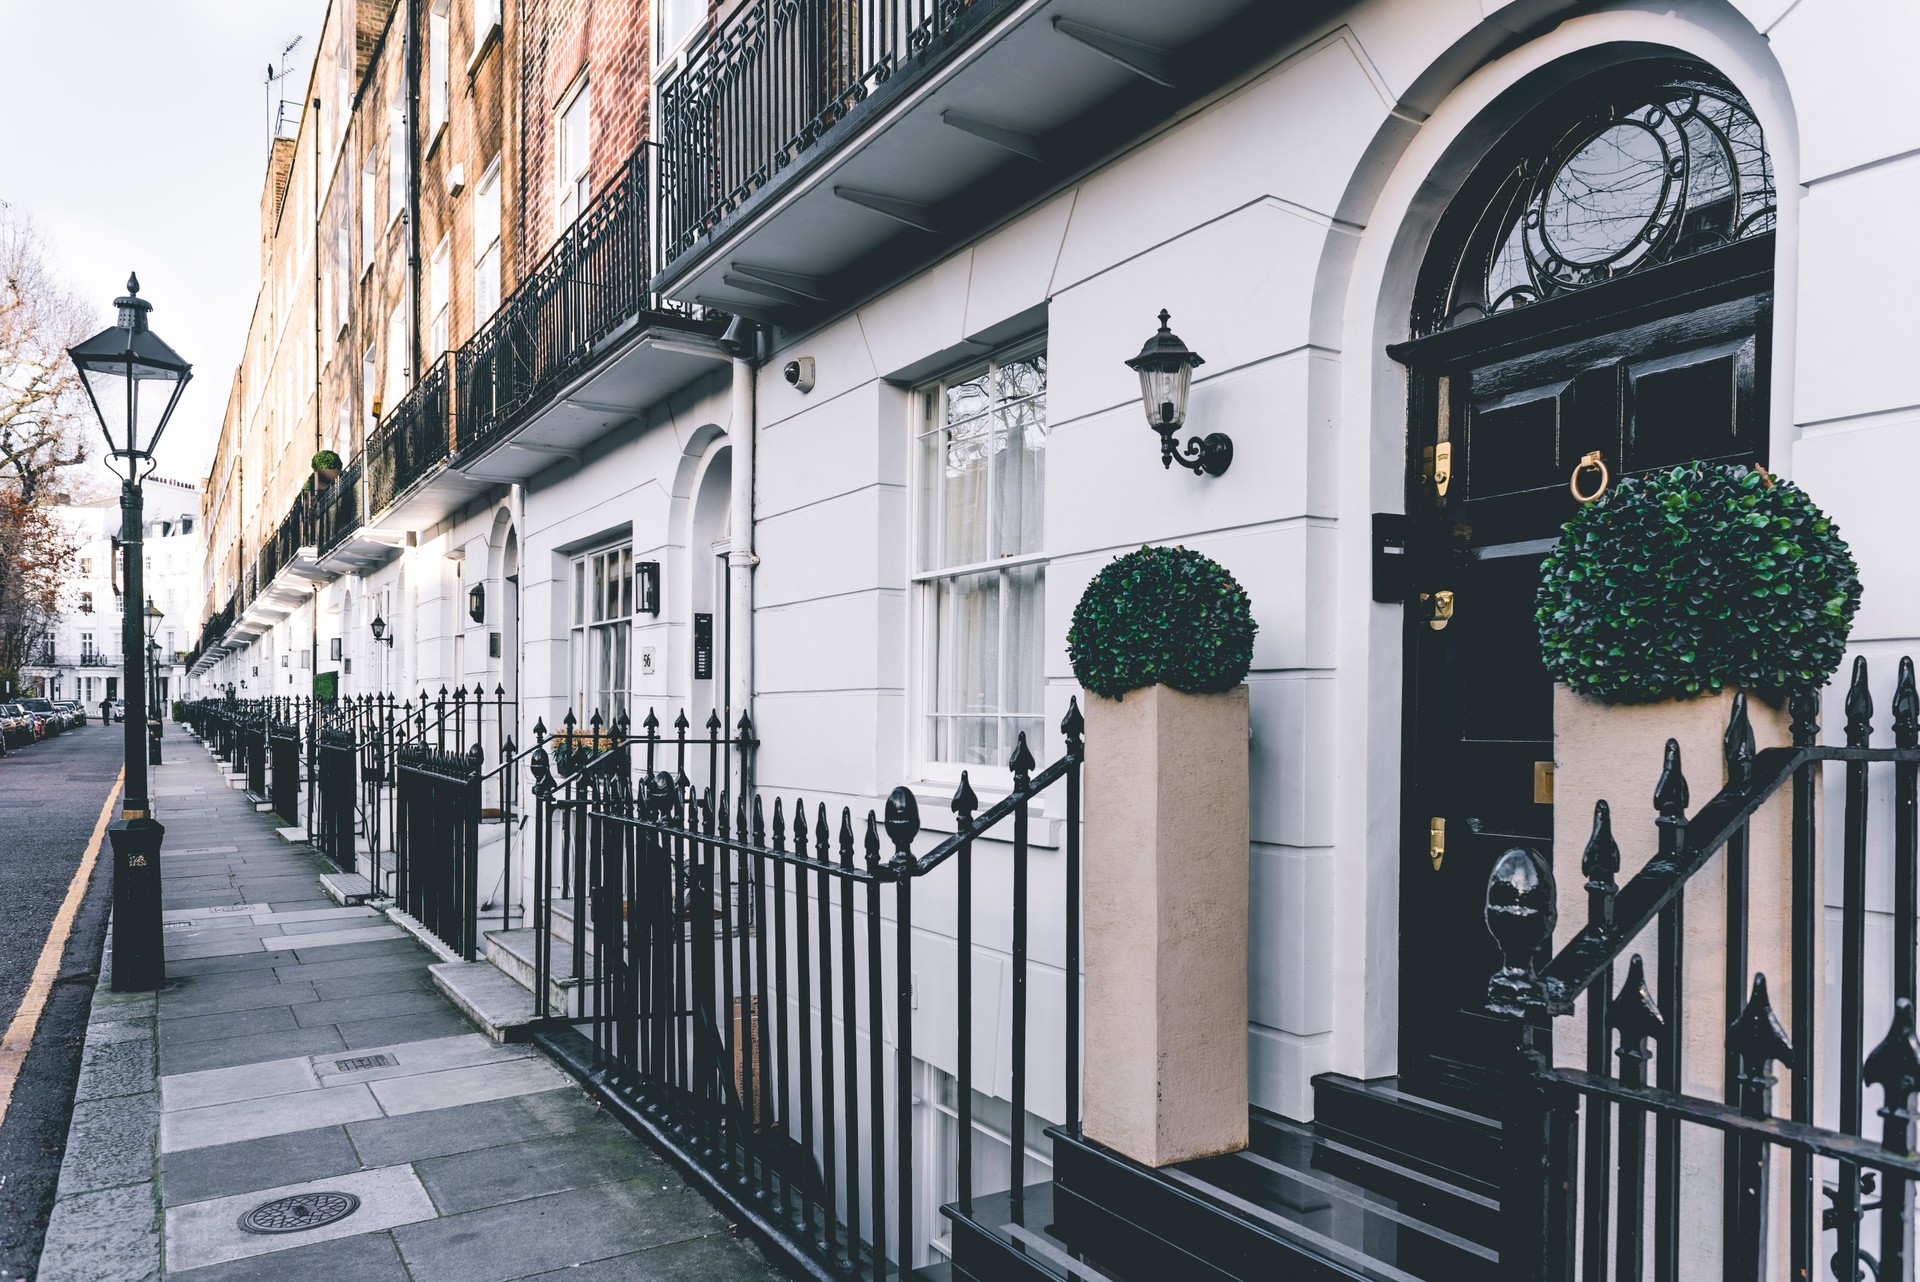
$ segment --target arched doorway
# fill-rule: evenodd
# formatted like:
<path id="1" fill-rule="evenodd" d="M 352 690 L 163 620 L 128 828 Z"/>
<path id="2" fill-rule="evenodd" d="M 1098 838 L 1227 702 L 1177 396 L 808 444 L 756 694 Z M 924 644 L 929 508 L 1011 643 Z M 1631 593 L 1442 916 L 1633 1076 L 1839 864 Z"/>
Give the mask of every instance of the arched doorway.
<path id="1" fill-rule="evenodd" d="M 1596 455 L 1614 479 L 1697 459 L 1765 464 L 1775 202 L 1770 162 L 1753 112 L 1729 85 L 1700 64 L 1662 58 L 1613 67 L 1565 84 L 1491 150 L 1441 218 L 1423 264 L 1407 341 L 1388 350 L 1409 371 L 1406 495 L 1409 591 L 1405 610 L 1400 942 L 1400 1067 L 1405 1083 L 1430 1095 L 1478 1090 L 1502 1043 L 1478 1009 L 1498 959 L 1480 918 L 1487 872 L 1502 850 L 1518 841 L 1552 851 L 1553 689 L 1539 661 L 1532 604 L 1541 560 L 1578 504 L 1570 483 L 1582 462 Z M 1564 879 L 1579 851 L 1554 854 Z"/>
<path id="2" fill-rule="evenodd" d="M 717 713 L 723 726 L 730 726 L 733 718 L 727 705 L 731 656 L 731 601 L 727 557 L 730 550 L 731 510 L 731 450 L 722 443 L 713 449 L 697 481 L 686 547 L 690 630 L 688 714 L 696 734 L 705 734 L 709 716 Z"/>

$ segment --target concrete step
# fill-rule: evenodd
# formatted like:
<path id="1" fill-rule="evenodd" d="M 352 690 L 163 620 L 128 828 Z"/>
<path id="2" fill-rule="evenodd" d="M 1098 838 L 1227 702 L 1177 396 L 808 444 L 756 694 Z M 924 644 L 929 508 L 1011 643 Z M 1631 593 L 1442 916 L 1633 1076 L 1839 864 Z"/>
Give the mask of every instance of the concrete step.
<path id="1" fill-rule="evenodd" d="M 499 970 L 523 988 L 530 996 L 534 992 L 538 931 L 532 928 L 488 931 L 485 935 L 485 957 Z M 548 980 L 548 1006 L 557 1012 L 577 1014 L 580 1008 L 580 978 L 569 974 L 550 974 Z M 551 956 L 551 964 L 556 972 L 569 971 L 572 963 L 570 944 L 564 946 L 556 939 Z M 590 978 L 592 962 L 589 954 L 587 969 Z"/>
<path id="2" fill-rule="evenodd" d="M 535 1003 L 529 990 L 504 974 L 489 961 L 454 961 L 429 966 L 435 985 L 472 1022 L 496 1042 L 524 1041 L 536 1019 Z"/>
<path id="3" fill-rule="evenodd" d="M 355 906 L 363 903 L 374 894 L 370 880 L 361 875 L 336 872 L 327 872 L 320 875 L 320 883 L 327 894 L 342 906 Z"/>

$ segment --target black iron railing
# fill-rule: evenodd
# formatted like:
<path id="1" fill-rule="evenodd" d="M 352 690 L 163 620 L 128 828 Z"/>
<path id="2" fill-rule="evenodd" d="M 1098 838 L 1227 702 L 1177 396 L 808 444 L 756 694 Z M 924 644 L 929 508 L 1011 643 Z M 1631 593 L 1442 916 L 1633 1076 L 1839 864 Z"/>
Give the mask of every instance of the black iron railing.
<path id="1" fill-rule="evenodd" d="M 241 768 L 245 775 L 246 792 L 257 801 L 267 800 L 267 723 L 263 713 L 243 710 L 238 717 L 238 748 L 241 758 Z"/>
<path id="2" fill-rule="evenodd" d="M 895 0 L 882 4 L 850 4 L 840 0 L 744 0 L 690 47 L 680 71 L 664 82 L 660 94 L 662 152 L 659 202 L 664 265 L 686 253 L 774 177 L 831 136 L 874 93 L 957 50 L 990 25 L 993 14 L 1011 7 L 992 0 Z"/>
<path id="3" fill-rule="evenodd" d="M 355 802 L 357 753 L 353 729 L 349 726 L 327 725 L 320 730 L 318 748 L 318 828 L 316 847 L 341 872 L 353 872 L 355 868 Z"/>
<path id="4" fill-rule="evenodd" d="M 467 753 L 437 751 L 421 746 L 405 746 L 398 754 L 396 797 L 397 903 L 466 961 L 476 959 L 478 946 L 480 789 L 481 751 L 477 744 Z"/>
<path id="5" fill-rule="evenodd" d="M 1678 746 L 1671 739 L 1655 798 L 1658 852 L 1624 887 L 1616 884 L 1620 858 L 1606 801 L 1597 805 L 1593 834 L 1582 858 L 1589 921 L 1543 968 L 1537 962 L 1553 931 L 1556 889 L 1550 865 L 1536 852 L 1518 847 L 1501 856 L 1488 886 L 1487 918 L 1506 962 L 1490 984 L 1487 1010 L 1511 1023 L 1516 1038 L 1504 1131 L 1511 1177 L 1502 1192 L 1504 1276 L 1514 1279 L 1637 1278 L 1649 1258 L 1655 1279 L 1679 1279 L 1688 1253 L 1716 1260 L 1727 1278 L 1822 1277 L 1912 1282 L 1913 1190 L 1920 1173 L 1911 1133 L 1920 1066 L 1914 1019 L 1920 891 L 1920 703 L 1911 660 L 1902 659 L 1892 709 L 1893 747 L 1874 747 L 1866 662 L 1857 659 L 1846 703 L 1845 747 L 1819 746 L 1816 693 L 1792 699 L 1792 746 L 1756 751 L 1743 695 L 1737 699 L 1725 742 L 1726 787 L 1692 814 Z M 1724 899 L 1724 939 L 1705 974 L 1687 967 L 1689 893 L 1704 885 Z M 1822 768 L 1840 766 L 1840 885 L 1821 891 Z M 1765 975 L 1752 971 L 1756 931 L 1788 927 L 1786 1024 L 1776 1016 Z M 1552 1020 L 1585 999 L 1585 1069 L 1550 1066 L 1544 1041 Z M 1790 853 L 1785 871 L 1759 862 L 1751 828 L 1756 811 L 1779 794 Z M 1683 1027 L 1716 983 L 1722 989 L 1711 1022 L 1723 1030 L 1713 1062 L 1687 1073 L 1686 1057 L 1708 1041 Z M 1837 1029 L 1834 1126 L 1816 1117 L 1822 1028 Z M 1868 958 L 1869 883 L 1885 874 L 1891 887 L 1885 956 Z M 1890 973 L 1892 1017 L 1876 1048 L 1866 1051 L 1869 977 Z M 1837 1002 L 1828 1004 L 1822 926 L 1839 932 Z M 1869 822 L 1890 822 L 1889 866 L 1869 866 Z M 1883 772 L 1893 776 L 1891 807 L 1876 809 L 1869 786 Z M 1773 1065 L 1791 1070 L 1785 1115 L 1775 1107 Z M 1882 1096 L 1878 1134 L 1869 1133 L 1864 1110 L 1869 1085 Z M 1721 1082 L 1719 1099 L 1687 1092 L 1688 1076 Z M 1658 956 L 1651 982 L 1637 949 L 1648 947 Z M 1621 989 L 1614 991 L 1615 965 L 1631 953 Z M 1785 1226 L 1769 1211 L 1786 1206 Z"/>
<path id="6" fill-rule="evenodd" d="M 49 649 L 38 651 L 26 666 L 45 667 L 93 667 L 117 669 L 123 665 L 120 656 L 98 651 L 84 651 L 77 653 L 59 654 Z"/>
<path id="7" fill-rule="evenodd" d="M 316 545 L 322 553 L 330 551 L 360 527 L 362 514 L 363 459 L 356 459 L 320 496 L 318 501 Z"/>
<path id="8" fill-rule="evenodd" d="M 547 254 L 529 270 L 493 316 L 456 354 L 457 451 L 464 456 L 484 451 L 542 407 L 561 386 L 584 371 L 599 352 L 599 344 L 626 325 L 650 314 L 682 324 L 691 323 L 686 312 L 649 291 L 653 265 L 649 236 L 648 161 L 653 144 L 643 144 L 595 196 Z"/>
<path id="9" fill-rule="evenodd" d="M 376 434 L 368 441 L 363 457 L 367 463 L 368 511 L 377 517 L 448 459 L 450 451 L 450 356 L 443 355 L 384 418 Z"/>
<path id="10" fill-rule="evenodd" d="M 1082 722 L 1076 705 L 1063 723 L 1067 752 L 1039 773 L 1023 735 L 1011 759 L 1012 791 L 983 812 L 964 776 L 952 802 L 955 834 L 916 855 L 920 826 L 913 793 L 900 787 L 857 827 L 851 809 L 765 799 L 751 792 L 755 737 L 746 717 L 730 738 L 715 717 L 696 739 L 683 715 L 664 739 L 651 712 L 638 734 L 565 733 L 534 752 L 536 1007 L 561 1021 L 538 1035 L 544 1045 L 631 1105 L 630 1120 L 700 1174 L 706 1186 L 819 1275 L 881 1279 L 912 1268 L 933 1227 L 916 1221 L 914 1005 L 914 886 L 928 875 L 952 876 L 957 956 L 974 955 L 974 862 L 984 856 L 1011 865 L 1011 1043 L 999 1060 L 1008 1065 L 1013 1126 L 1010 1185 L 1016 1199 L 1027 1180 L 1020 1128 L 1029 1103 L 1030 817 L 1033 801 L 1057 785 L 1063 798 L 1066 974 L 1079 973 L 1079 840 Z M 974 1016 L 971 965 L 958 965 L 951 1011 L 956 1012 L 958 1122 L 953 1171 L 961 1211 L 973 1203 Z M 1048 1031 L 1062 1038 L 1066 1125 L 1078 1127 L 1079 985 L 1067 983 L 1064 1019 Z"/>
<path id="11" fill-rule="evenodd" d="M 299 799 L 303 780 L 301 762 L 302 737 L 300 722 L 274 719 L 268 722 L 268 741 L 271 771 L 271 787 L 269 797 L 274 813 L 288 825 L 298 824 L 301 818 Z"/>

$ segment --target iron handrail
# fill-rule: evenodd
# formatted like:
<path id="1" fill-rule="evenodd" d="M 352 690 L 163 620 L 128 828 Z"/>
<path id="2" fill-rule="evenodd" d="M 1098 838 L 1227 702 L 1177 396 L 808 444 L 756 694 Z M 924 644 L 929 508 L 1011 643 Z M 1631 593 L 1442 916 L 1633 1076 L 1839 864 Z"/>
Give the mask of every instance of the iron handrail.
<path id="1" fill-rule="evenodd" d="M 1612 928 L 1587 924 L 1539 972 L 1546 986 L 1547 1009 L 1556 1016 L 1571 1013 L 1574 1001 L 1610 972 L 1636 939 L 1684 889 L 1691 877 L 1701 870 L 1798 771 L 1813 762 L 1920 763 L 1920 748 L 1799 745 L 1764 749 L 1754 754 L 1752 772 L 1746 779 L 1730 782 L 1686 820 L 1684 844 L 1670 857 L 1654 857 L 1616 894 Z"/>

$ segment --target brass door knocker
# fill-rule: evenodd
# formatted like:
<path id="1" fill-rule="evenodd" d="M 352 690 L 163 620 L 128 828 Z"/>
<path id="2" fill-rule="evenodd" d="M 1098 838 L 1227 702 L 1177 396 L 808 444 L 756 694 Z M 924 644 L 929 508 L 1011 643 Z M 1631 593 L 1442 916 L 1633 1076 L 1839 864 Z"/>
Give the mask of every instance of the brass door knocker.
<path id="1" fill-rule="evenodd" d="M 1569 484 L 1570 493 L 1579 503 L 1588 504 L 1598 499 L 1605 493 L 1610 481 L 1610 474 L 1599 450 L 1585 454 L 1573 471 Z M 1595 469 L 1599 475 L 1598 483 L 1589 494 L 1581 491 L 1581 473 Z"/>

